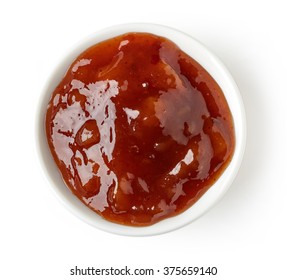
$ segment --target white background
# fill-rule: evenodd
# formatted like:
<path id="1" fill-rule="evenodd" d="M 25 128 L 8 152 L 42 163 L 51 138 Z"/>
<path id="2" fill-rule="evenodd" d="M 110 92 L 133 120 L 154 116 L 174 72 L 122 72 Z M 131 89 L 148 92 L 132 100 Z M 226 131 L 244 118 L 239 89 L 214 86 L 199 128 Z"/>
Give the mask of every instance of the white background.
<path id="1" fill-rule="evenodd" d="M 1 177 L 0 216 L 0 279 L 113 279 L 109 277 L 69 277 L 69 270 L 76 265 L 80 267 L 94 266 L 101 268 L 128 266 L 132 267 L 161 269 L 165 266 L 218 266 L 218 275 L 194 277 L 196 279 L 287 279 L 286 265 L 287 261 L 287 131 L 287 32 L 286 1 L 244 1 L 217 0 L 185 1 L 150 0 L 138 1 L 83 1 L 0 1 L 0 88 L 0 118 L 1 122 L 0 153 Z M 246 108 L 248 127 L 247 147 L 243 163 L 238 176 L 224 199 L 207 214 L 192 224 L 174 232 L 159 236 L 143 238 L 117 236 L 100 231 L 82 222 L 68 212 L 53 195 L 39 165 L 35 151 L 35 135 L 34 128 L 37 103 L 43 87 L 53 68 L 71 46 L 89 34 L 106 27 L 126 22 L 152 22 L 171 26 L 186 32 L 202 42 L 221 59 L 228 68 L 239 86 Z M 145 279 L 193 279 L 193 277 L 165 277 L 159 274 Z M 115 279 L 134 279 L 125 277 Z"/>

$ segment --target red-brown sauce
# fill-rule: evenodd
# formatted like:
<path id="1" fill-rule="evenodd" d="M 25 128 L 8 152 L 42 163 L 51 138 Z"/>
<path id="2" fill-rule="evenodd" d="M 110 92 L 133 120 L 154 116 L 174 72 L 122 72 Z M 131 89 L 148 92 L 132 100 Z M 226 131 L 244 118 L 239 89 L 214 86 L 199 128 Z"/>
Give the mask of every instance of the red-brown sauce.
<path id="1" fill-rule="evenodd" d="M 182 212 L 195 203 L 218 178 L 230 162 L 234 149 L 235 141 L 232 116 L 224 96 L 219 86 L 203 67 L 167 39 L 146 33 L 128 33 L 97 44 L 84 51 L 73 63 L 53 93 L 46 113 L 46 132 L 50 150 L 66 184 L 79 199 L 94 211 L 108 220 L 125 225 L 144 226 L 149 225 Z"/>

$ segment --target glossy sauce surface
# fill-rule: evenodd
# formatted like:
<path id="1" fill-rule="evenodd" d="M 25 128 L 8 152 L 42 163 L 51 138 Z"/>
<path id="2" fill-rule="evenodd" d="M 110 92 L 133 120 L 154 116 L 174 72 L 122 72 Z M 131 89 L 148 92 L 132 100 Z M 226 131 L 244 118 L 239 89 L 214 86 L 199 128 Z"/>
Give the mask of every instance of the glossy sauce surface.
<path id="1" fill-rule="evenodd" d="M 195 61 L 167 39 L 146 33 L 127 33 L 92 46 L 81 54 L 73 63 L 53 93 L 46 113 L 46 133 L 50 150 L 66 184 L 79 199 L 94 211 L 108 220 L 125 225 L 146 226 L 182 212 L 195 203 L 222 173 L 232 158 L 235 142 L 232 116 L 221 89 L 209 74 Z"/>

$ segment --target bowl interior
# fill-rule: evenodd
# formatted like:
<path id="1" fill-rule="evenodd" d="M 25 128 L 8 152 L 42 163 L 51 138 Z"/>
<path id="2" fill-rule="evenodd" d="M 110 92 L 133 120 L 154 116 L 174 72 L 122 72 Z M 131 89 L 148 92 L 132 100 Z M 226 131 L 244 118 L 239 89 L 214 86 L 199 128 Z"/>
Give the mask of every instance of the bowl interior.
<path id="1" fill-rule="evenodd" d="M 70 53 L 59 63 L 58 67 L 54 70 L 43 91 L 38 109 L 36 130 L 37 136 L 36 143 L 41 164 L 51 187 L 64 205 L 77 216 L 86 222 L 100 229 L 110 232 L 125 235 L 143 236 L 146 235 L 154 235 L 170 231 L 181 227 L 195 220 L 212 207 L 225 193 L 231 184 L 237 173 L 241 163 L 244 151 L 246 134 L 245 115 L 242 100 L 238 89 L 233 79 L 223 64 L 205 47 L 197 41 L 188 35 L 174 29 L 160 25 L 148 24 L 127 24 L 109 28 L 91 35 L 85 39 L 72 49 Z M 47 105 L 54 90 L 63 77 L 66 71 L 75 58 L 83 51 L 89 47 L 99 42 L 127 32 L 146 32 L 155 34 L 169 39 L 177 44 L 182 50 L 188 54 L 198 62 L 211 74 L 223 91 L 232 113 L 235 127 L 235 135 L 236 141 L 234 154 L 232 160 L 221 176 L 211 188 L 190 208 L 181 214 L 177 216 L 161 221 L 151 226 L 145 227 L 139 227 L 123 226 L 106 221 L 83 204 L 65 185 L 51 155 L 46 138 L 44 123 Z"/>

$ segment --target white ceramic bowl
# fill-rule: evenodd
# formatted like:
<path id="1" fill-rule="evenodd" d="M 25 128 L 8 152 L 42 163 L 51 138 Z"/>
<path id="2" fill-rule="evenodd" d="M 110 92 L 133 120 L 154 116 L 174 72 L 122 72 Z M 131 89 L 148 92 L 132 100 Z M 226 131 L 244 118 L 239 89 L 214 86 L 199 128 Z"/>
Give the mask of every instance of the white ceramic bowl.
<path id="1" fill-rule="evenodd" d="M 39 157 L 43 169 L 50 185 L 58 197 L 69 210 L 84 221 L 100 229 L 117 234 L 135 236 L 143 236 L 160 234 L 177 229 L 195 220 L 208 210 L 217 202 L 220 200 L 232 183 L 239 169 L 242 159 L 245 147 L 246 129 L 244 107 L 239 91 L 233 79 L 223 64 L 205 47 L 200 43 L 188 35 L 172 28 L 159 25 L 149 24 L 125 24 L 111 27 L 93 34 L 76 45 L 59 64 L 53 72 L 42 93 L 37 115 L 36 139 Z M 222 175 L 212 187 L 190 208 L 181 214 L 177 216 L 163 220 L 151 226 L 143 227 L 138 227 L 124 226 L 109 222 L 99 216 L 82 203 L 65 185 L 51 155 L 46 139 L 44 121 L 47 105 L 54 89 L 62 79 L 66 71 L 75 58 L 83 51 L 89 47 L 99 42 L 127 32 L 148 32 L 165 37 L 176 43 L 181 49 L 192 57 L 204 67 L 218 83 L 225 95 L 234 119 L 236 143 L 235 150 L 232 161 Z"/>

